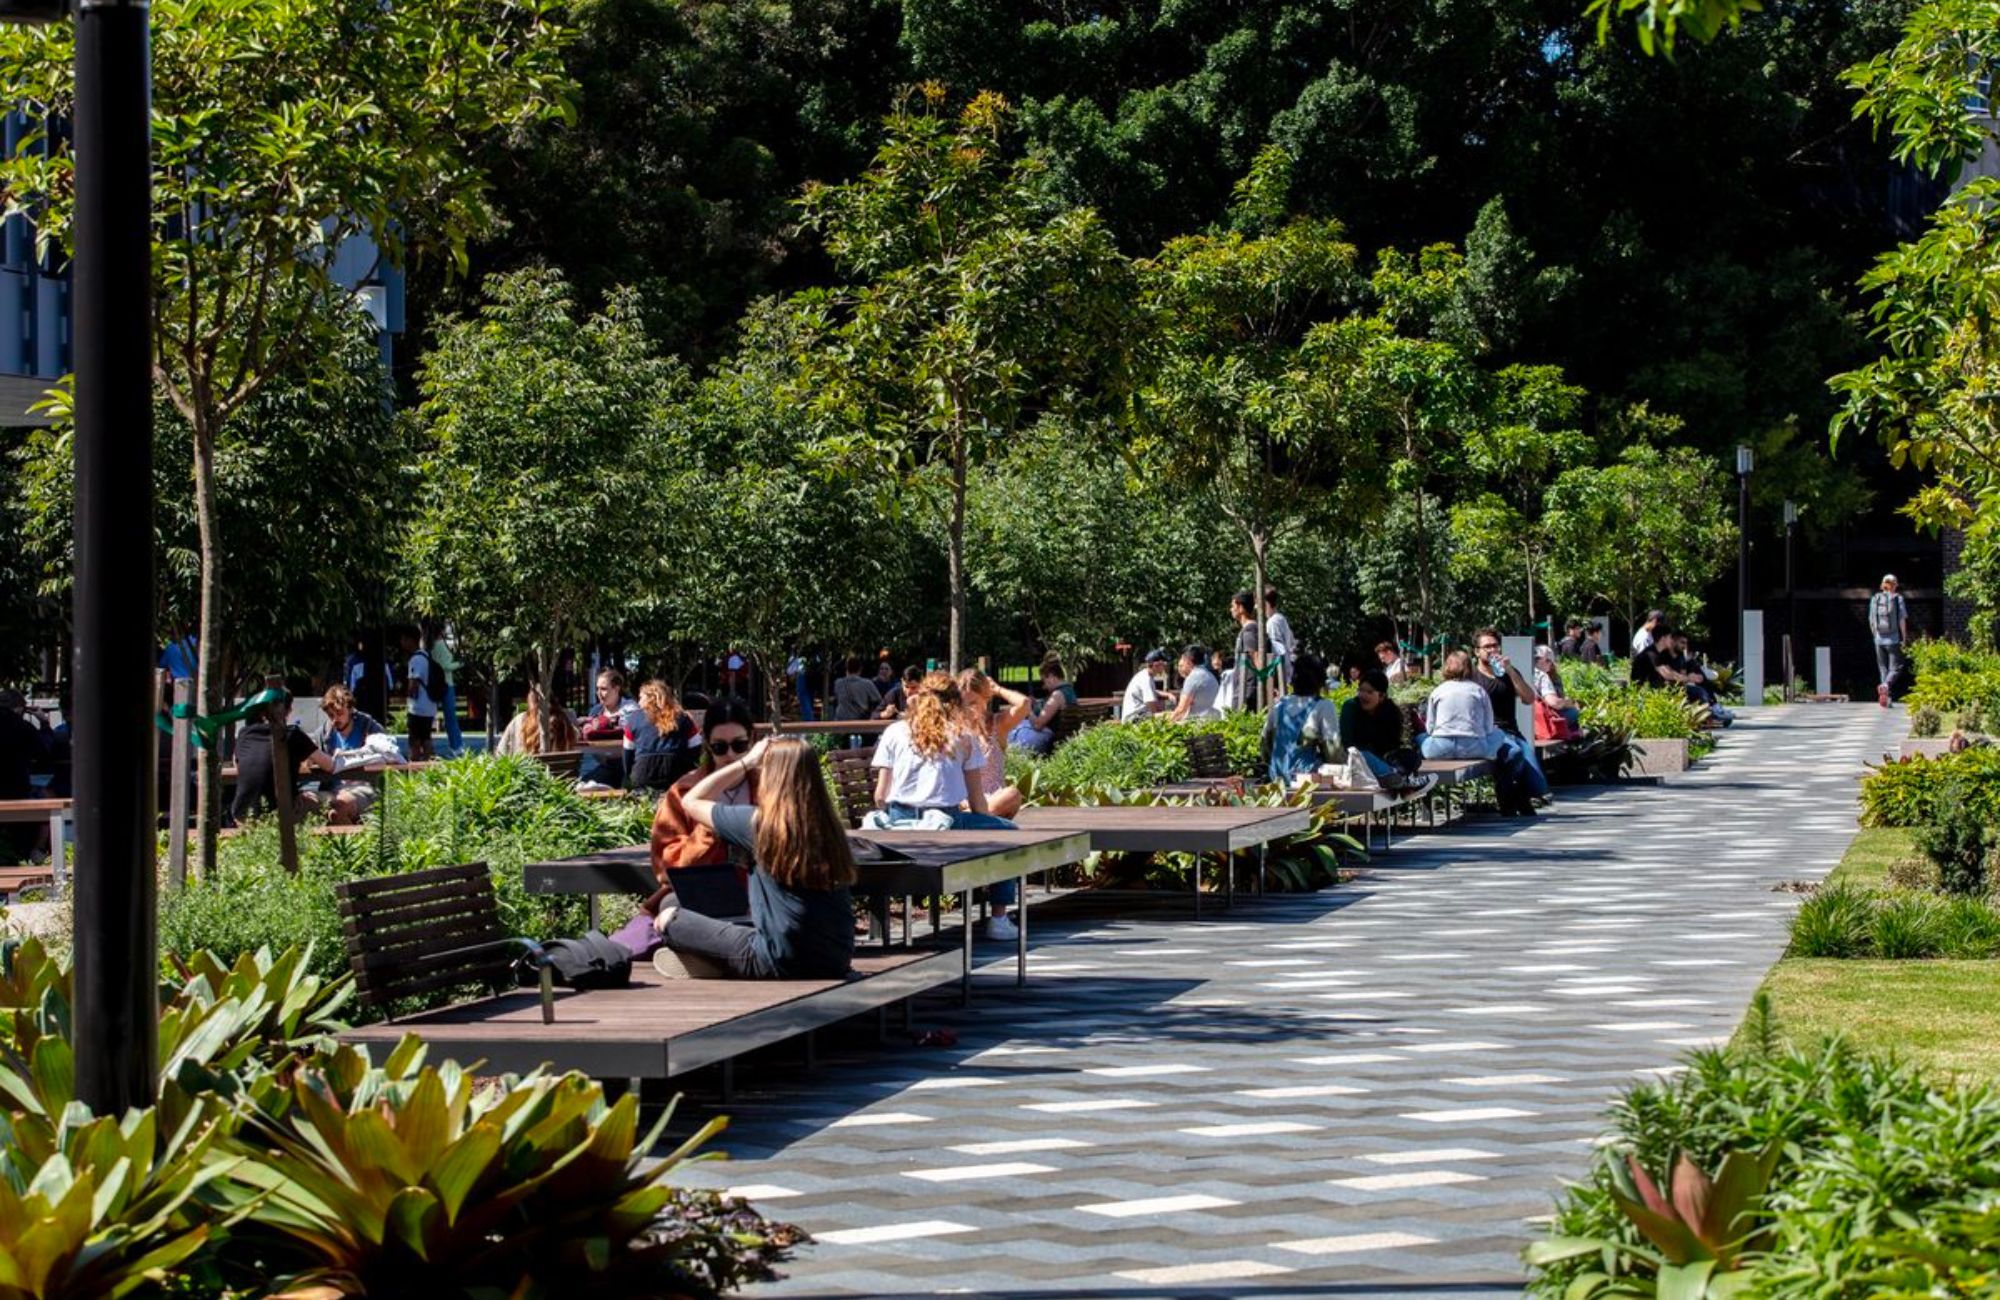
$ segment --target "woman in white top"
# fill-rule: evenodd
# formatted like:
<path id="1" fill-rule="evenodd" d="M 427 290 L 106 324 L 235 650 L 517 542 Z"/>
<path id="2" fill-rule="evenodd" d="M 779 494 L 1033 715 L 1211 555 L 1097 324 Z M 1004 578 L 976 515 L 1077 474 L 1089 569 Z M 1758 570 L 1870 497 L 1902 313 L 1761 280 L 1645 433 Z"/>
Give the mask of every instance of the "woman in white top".
<path id="1" fill-rule="evenodd" d="M 910 695 L 909 715 L 883 731 L 870 766 L 876 769 L 875 810 L 864 819 L 864 827 L 875 829 L 1015 829 L 1013 823 L 989 812 L 983 773 L 988 758 L 975 730 L 964 725 L 959 688 L 947 672 L 933 670 Z M 1010 881 L 991 886 L 987 895 L 993 911 L 986 930 L 988 938 L 1012 940 L 1018 931 L 1005 912 L 1014 901 L 1015 885 Z"/>

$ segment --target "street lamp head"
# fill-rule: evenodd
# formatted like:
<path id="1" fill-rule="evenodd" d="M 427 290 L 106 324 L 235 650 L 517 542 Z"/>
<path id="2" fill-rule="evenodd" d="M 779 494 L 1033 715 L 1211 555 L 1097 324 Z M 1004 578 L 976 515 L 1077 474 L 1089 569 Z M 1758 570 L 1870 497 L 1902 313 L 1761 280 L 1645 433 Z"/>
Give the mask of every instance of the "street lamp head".
<path id="1" fill-rule="evenodd" d="M 0 24 L 23 25 L 40 24 L 55 21 L 68 15 L 70 8 L 68 0 L 0 0 Z"/>
<path id="2" fill-rule="evenodd" d="M 1797 525 L 1799 519 L 1799 509 L 1796 502 L 1788 499 L 1784 502 L 1783 513 L 1783 522 L 1787 528 Z"/>
<path id="3" fill-rule="evenodd" d="M 1741 444 L 1736 449 L 1736 471 L 1739 476 L 1749 476 L 1754 470 L 1754 451 L 1748 444 Z"/>

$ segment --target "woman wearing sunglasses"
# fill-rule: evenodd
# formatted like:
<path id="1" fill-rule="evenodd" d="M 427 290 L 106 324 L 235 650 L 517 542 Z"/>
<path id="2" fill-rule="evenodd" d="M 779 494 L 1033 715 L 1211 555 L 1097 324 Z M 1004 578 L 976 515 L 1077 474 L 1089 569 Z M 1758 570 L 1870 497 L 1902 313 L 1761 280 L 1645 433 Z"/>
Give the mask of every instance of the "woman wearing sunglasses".
<path id="1" fill-rule="evenodd" d="M 714 918 L 740 917 L 749 914 L 747 887 L 750 854 L 733 848 L 708 825 L 691 818 L 683 802 L 688 792 L 707 775 L 746 756 L 752 747 L 754 722 L 746 705 L 738 699 L 719 700 L 705 711 L 699 763 L 664 793 L 657 803 L 650 838 L 650 858 L 659 886 L 643 905 L 642 912 L 612 938 L 642 958 L 661 943 L 652 923 L 662 906 L 675 906 Z M 717 797 L 722 804 L 755 807 L 758 783 L 755 773 Z"/>

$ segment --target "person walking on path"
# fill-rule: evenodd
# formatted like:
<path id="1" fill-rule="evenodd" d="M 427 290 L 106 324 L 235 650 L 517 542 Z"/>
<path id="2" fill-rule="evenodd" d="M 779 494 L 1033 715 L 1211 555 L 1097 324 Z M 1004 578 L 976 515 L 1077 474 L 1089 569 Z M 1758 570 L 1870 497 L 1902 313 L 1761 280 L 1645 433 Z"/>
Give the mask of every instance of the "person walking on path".
<path id="1" fill-rule="evenodd" d="M 407 660 L 405 686 L 407 694 L 406 716 L 409 744 L 409 758 L 413 761 L 427 761 L 434 758 L 433 735 L 438 712 L 438 702 L 432 688 L 441 685 L 438 667 L 423 647 L 419 629 L 406 627 L 401 634 L 401 645 Z"/>
<path id="2" fill-rule="evenodd" d="M 464 752 L 464 742 L 458 714 L 458 699 L 456 691 L 456 674 L 463 665 L 456 657 L 445 635 L 441 624 L 432 624 L 430 631 L 428 654 L 443 675 L 444 691 L 438 705 L 450 752 L 447 756 L 456 756 Z"/>
<path id="3" fill-rule="evenodd" d="M 1892 686 L 1901 666 L 1901 648 L 1909 638 L 1907 605 L 1900 593 L 1896 575 L 1886 573 L 1881 580 L 1880 589 L 1870 598 L 1869 623 L 1875 646 L 1879 680 L 1877 691 L 1878 704 L 1885 709 L 1889 706 Z"/>

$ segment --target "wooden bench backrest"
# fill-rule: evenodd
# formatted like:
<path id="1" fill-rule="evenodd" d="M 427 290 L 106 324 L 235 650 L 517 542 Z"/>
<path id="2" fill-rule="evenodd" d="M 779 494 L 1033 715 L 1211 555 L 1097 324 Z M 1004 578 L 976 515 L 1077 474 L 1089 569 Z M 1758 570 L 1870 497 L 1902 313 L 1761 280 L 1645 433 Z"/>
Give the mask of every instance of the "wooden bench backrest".
<path id="1" fill-rule="evenodd" d="M 1108 720 L 1112 715 L 1113 706 L 1107 703 L 1079 703 L 1062 708 L 1052 723 L 1051 730 L 1057 744 L 1066 739 L 1088 726 Z"/>
<path id="2" fill-rule="evenodd" d="M 550 769 L 553 774 L 575 780 L 580 772 L 581 750 L 566 750 L 538 754 L 533 756 L 535 760 Z"/>
<path id="3" fill-rule="evenodd" d="M 1205 733 L 1184 737 L 1191 764 L 1193 777 L 1203 779 L 1226 778 L 1236 774 L 1231 767 L 1223 736 L 1217 733 Z"/>
<path id="4" fill-rule="evenodd" d="M 362 1001 L 378 1006 L 404 998 L 467 985 L 508 984 L 514 955 L 501 924 L 488 865 L 476 863 L 337 883 L 336 890 L 348 958 Z"/>
<path id="5" fill-rule="evenodd" d="M 859 828 L 862 817 L 874 807 L 875 775 L 870 765 L 876 749 L 872 745 L 859 748 L 831 750 L 829 756 L 836 804 L 851 828 Z"/>

